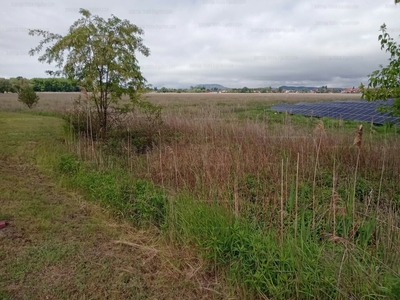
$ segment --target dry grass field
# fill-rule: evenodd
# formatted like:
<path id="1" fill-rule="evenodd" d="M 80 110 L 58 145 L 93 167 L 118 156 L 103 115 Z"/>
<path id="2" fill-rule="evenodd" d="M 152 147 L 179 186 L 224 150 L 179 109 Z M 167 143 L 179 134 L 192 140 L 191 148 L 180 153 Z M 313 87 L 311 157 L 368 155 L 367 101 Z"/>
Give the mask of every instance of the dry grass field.
<path id="1" fill-rule="evenodd" d="M 191 106 L 218 105 L 222 104 L 235 106 L 240 105 L 246 105 L 255 102 L 275 103 L 284 102 L 325 101 L 355 99 L 360 99 L 360 94 L 270 94 L 238 94 L 234 93 L 212 94 L 198 93 L 200 94 L 158 93 L 149 93 L 145 96 L 153 103 L 167 107 L 171 107 L 175 108 Z M 38 105 L 33 109 L 36 111 L 62 111 L 70 107 L 73 102 L 79 95 L 79 93 L 57 93 L 48 92 L 44 93 L 38 93 L 40 100 Z M 15 110 L 24 109 L 23 105 L 19 102 L 17 94 L 10 94 L 0 94 L 0 110 Z"/>

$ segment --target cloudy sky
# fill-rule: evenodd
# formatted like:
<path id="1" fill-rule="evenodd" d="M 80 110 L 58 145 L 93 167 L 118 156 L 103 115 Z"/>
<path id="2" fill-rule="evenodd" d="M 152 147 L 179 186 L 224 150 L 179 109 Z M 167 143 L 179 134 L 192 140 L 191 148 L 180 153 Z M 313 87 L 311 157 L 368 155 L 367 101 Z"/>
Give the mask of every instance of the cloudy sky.
<path id="1" fill-rule="evenodd" d="M 64 35 L 74 21 L 80 17 L 78 11 L 81 7 L 105 18 L 112 14 L 122 19 L 127 19 L 145 30 L 144 43 L 152 51 L 149 57 L 138 57 L 144 77 L 154 86 L 175 88 L 208 83 L 216 83 L 231 87 L 256 87 L 288 85 L 298 85 L 338 87 L 358 86 L 362 82 L 367 82 L 367 75 L 387 62 L 388 54 L 381 50 L 377 37 L 381 24 L 386 23 L 390 34 L 400 42 L 400 5 L 395 5 L 393 0 L 312 1 L 306 0 L 289 1 L 285 0 L 139 0 L 0 0 L 0 77 L 46 77 L 45 71 L 52 67 L 38 62 L 36 57 L 31 57 L 26 53 L 38 44 L 39 38 L 28 36 L 28 29 L 43 29 Z"/>

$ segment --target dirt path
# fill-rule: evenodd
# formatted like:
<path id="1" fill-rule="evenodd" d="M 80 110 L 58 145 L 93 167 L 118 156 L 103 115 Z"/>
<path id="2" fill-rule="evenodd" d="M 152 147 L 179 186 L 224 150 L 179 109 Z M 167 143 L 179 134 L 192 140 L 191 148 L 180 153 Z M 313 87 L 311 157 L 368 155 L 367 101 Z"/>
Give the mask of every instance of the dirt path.
<path id="1" fill-rule="evenodd" d="M 8 151 L 0 152 L 0 220 L 5 219 L 10 222 L 8 226 L 0 230 L 0 299 L 216 299 L 227 298 L 219 292 L 214 277 L 203 271 L 202 264 L 196 259 L 191 251 L 173 248 L 158 237 L 155 232 L 141 231 L 127 224 L 113 220 L 109 214 L 94 204 L 86 202 L 81 196 L 58 187 L 51 179 L 40 173 L 36 167 L 21 156 L 21 148 L 30 140 L 16 142 L 3 137 L 0 142 L 9 144 Z M 4 124 L 4 114 L 0 120 Z M 19 153 L 18 157 L 9 153 Z"/>

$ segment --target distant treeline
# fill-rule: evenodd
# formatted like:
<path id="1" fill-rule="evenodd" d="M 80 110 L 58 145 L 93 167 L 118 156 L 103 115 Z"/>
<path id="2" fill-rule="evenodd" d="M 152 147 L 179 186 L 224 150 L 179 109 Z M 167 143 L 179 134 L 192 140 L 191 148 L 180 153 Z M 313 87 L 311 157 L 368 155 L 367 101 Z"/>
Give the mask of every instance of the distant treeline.
<path id="1" fill-rule="evenodd" d="M 21 77 L 17 77 L 15 78 L 6 79 L 4 78 L 0 78 L 0 93 L 10 92 L 13 93 L 18 92 L 19 88 L 23 85 L 29 84 L 33 88 L 35 92 L 75 92 L 79 91 L 79 87 L 75 84 L 71 83 L 68 79 L 62 78 L 36 78 L 28 79 Z"/>
<path id="2" fill-rule="evenodd" d="M 341 93 L 342 88 L 328 88 L 327 86 L 317 87 L 298 87 L 282 86 L 278 88 L 266 87 L 250 88 L 246 87 L 240 88 L 219 88 L 217 87 L 207 88 L 204 86 L 192 86 L 188 89 L 181 89 L 168 88 L 164 87 L 160 88 L 154 87 L 147 90 L 160 93 Z"/>
<path id="3" fill-rule="evenodd" d="M 75 84 L 72 84 L 68 79 L 62 78 L 33 78 L 29 81 L 35 91 L 40 92 L 75 92 L 79 91 L 79 87 Z"/>

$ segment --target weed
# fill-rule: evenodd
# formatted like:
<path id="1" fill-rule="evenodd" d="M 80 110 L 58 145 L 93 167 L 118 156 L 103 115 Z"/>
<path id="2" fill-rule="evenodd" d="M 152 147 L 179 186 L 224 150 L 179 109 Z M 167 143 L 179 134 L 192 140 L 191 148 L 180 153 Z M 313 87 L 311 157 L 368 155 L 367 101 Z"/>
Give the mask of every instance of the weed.
<path id="1" fill-rule="evenodd" d="M 58 166 L 58 171 L 63 174 L 67 174 L 71 175 L 76 174 L 79 170 L 81 163 L 80 161 L 75 155 L 71 154 L 67 154 L 60 156 L 60 160 Z"/>

